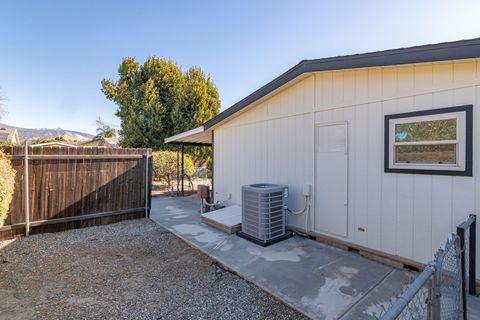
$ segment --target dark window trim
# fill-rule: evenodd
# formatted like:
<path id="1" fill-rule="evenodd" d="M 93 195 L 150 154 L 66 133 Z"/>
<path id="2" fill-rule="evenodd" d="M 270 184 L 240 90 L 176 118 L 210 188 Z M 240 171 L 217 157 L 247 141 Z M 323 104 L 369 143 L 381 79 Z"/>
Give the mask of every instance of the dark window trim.
<path id="1" fill-rule="evenodd" d="M 384 172 L 389 173 L 421 174 L 432 175 L 468 176 L 471 177 L 473 174 L 472 169 L 473 165 L 472 161 L 473 153 L 473 105 L 464 105 L 462 106 L 458 106 L 438 109 L 410 112 L 397 114 L 385 115 L 384 140 Z M 466 117 L 465 128 L 466 132 L 465 139 L 465 170 L 461 171 L 453 170 L 442 170 L 420 169 L 415 168 L 410 169 L 390 168 L 390 161 L 389 156 L 390 150 L 389 123 L 391 119 L 407 118 L 412 117 L 451 113 L 455 112 L 466 112 Z"/>

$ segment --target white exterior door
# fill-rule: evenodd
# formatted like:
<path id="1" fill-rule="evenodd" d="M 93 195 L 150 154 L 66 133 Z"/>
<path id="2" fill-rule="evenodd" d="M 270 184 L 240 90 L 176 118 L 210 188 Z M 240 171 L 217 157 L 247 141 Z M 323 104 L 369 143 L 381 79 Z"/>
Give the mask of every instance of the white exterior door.
<path id="1" fill-rule="evenodd" d="M 315 231 L 321 233 L 327 233 L 343 237 L 347 237 L 348 223 L 348 140 L 347 123 L 343 123 L 324 124 L 316 126 L 315 153 L 315 204 L 314 227 Z"/>

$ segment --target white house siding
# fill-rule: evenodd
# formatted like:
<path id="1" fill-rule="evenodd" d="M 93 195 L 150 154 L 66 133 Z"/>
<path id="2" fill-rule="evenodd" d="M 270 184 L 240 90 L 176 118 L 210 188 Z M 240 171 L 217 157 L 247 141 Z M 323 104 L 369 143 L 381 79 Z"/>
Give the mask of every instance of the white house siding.
<path id="1" fill-rule="evenodd" d="M 314 75 L 311 76 L 276 95 L 214 130 L 215 138 L 214 154 L 215 192 L 215 200 L 226 199 L 231 194 L 231 202 L 241 204 L 241 185 L 262 182 L 284 183 L 289 185 L 291 195 L 290 204 L 293 208 L 298 209 L 303 205 L 303 199 L 301 195 L 303 183 L 314 183 L 313 173 L 314 161 L 312 148 L 314 141 L 314 119 L 313 115 L 314 99 Z M 303 217 L 288 217 L 288 224 L 299 226 L 304 226 Z"/>
<path id="2" fill-rule="evenodd" d="M 315 124 L 343 121 L 348 121 L 349 141 L 349 154 L 348 237 L 340 239 L 395 255 L 421 262 L 427 262 L 449 232 L 454 231 L 456 225 L 480 207 L 480 181 L 479 175 L 480 137 L 480 70 L 480 62 L 471 59 L 437 63 L 316 73 L 297 83 L 215 129 L 215 183 L 216 199 L 227 199 L 230 193 L 232 203 L 240 203 L 241 185 L 258 182 L 288 183 L 291 193 L 290 206 L 297 210 L 303 205 L 302 186 L 309 182 L 314 188 L 314 132 Z M 474 158 L 473 177 L 463 177 L 383 173 L 384 115 L 412 111 L 455 106 L 465 104 L 474 104 Z M 303 216 L 289 216 L 288 225 L 303 229 Z M 313 200 L 311 202 L 312 217 L 314 213 Z M 365 232 L 357 231 L 360 226 Z"/>

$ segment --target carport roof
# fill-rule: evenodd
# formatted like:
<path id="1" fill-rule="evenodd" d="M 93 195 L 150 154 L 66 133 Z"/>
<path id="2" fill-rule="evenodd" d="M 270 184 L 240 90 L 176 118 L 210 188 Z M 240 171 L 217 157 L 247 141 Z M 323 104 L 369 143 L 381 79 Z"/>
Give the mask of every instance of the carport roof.
<path id="1" fill-rule="evenodd" d="M 281 75 L 246 97 L 222 112 L 210 120 L 200 127 L 183 133 L 176 136 L 165 139 L 166 143 L 173 143 L 182 142 L 172 139 L 181 135 L 181 139 L 187 139 L 187 136 L 182 135 L 190 132 L 191 137 L 188 139 L 207 141 L 212 144 L 212 137 L 210 131 L 215 127 L 237 115 L 241 111 L 278 90 L 285 85 L 293 80 L 310 73 L 324 71 L 389 66 L 407 64 L 432 62 L 476 58 L 480 57 L 480 38 L 473 39 L 418 46 L 366 53 L 302 61 Z"/>
<path id="2" fill-rule="evenodd" d="M 212 137 L 211 130 L 204 130 L 204 126 L 200 126 L 191 130 L 183 132 L 174 136 L 169 137 L 165 139 L 165 143 L 176 144 L 190 145 L 203 146 L 208 146 L 212 145 Z"/>

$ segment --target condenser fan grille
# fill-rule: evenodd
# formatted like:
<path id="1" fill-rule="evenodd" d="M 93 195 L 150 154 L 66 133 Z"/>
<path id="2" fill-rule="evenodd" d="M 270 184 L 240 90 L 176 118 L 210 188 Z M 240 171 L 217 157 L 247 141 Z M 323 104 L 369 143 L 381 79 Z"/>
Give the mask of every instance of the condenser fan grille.
<path id="1" fill-rule="evenodd" d="M 259 185 L 242 186 L 242 232 L 243 232 L 262 241 L 268 241 L 284 235 L 285 233 L 285 221 L 286 187 L 280 185 L 263 184 Z"/>

